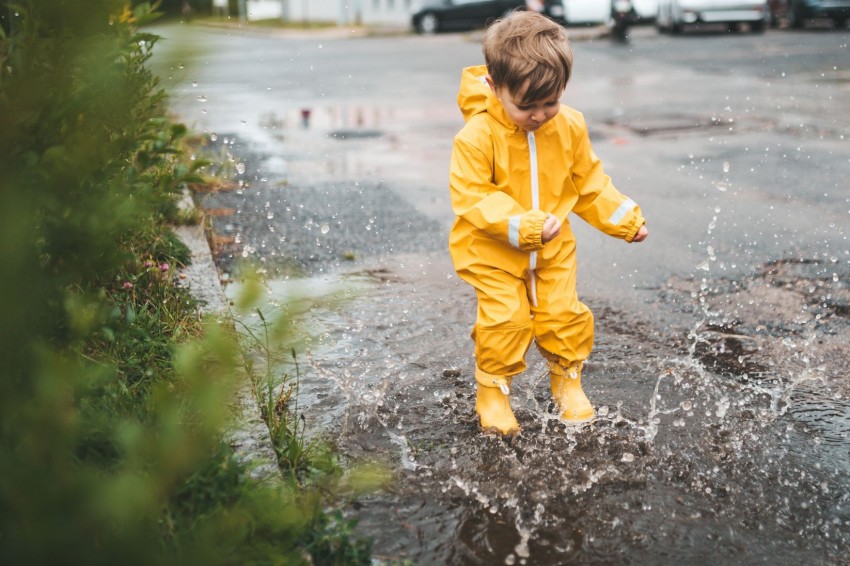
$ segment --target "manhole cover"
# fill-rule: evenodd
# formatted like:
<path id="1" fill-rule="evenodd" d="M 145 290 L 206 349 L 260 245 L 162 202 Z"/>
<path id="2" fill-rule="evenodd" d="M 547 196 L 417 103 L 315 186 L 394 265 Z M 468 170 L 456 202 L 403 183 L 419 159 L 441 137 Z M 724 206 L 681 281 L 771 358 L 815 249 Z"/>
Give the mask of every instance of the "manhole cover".
<path id="1" fill-rule="evenodd" d="M 612 120 L 609 124 L 629 129 L 639 135 L 646 136 L 658 134 L 704 130 L 719 126 L 721 122 L 715 117 L 669 115 L 665 116 L 653 116 Z"/>
<path id="2" fill-rule="evenodd" d="M 347 129 L 345 130 L 336 130 L 329 133 L 329 137 L 342 141 L 352 139 L 358 139 L 377 138 L 383 136 L 383 131 L 372 129 Z"/>

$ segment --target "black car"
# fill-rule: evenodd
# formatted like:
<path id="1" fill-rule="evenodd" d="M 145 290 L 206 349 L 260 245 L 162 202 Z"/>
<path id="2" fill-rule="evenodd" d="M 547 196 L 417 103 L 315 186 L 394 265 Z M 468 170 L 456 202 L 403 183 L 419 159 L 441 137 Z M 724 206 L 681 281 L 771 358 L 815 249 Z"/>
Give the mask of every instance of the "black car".
<path id="1" fill-rule="evenodd" d="M 449 30 L 463 30 L 484 27 L 492 20 L 509 15 L 513 11 L 526 9 L 526 1 L 522 0 L 427 0 L 425 4 L 412 15 L 412 27 L 420 33 L 427 34 Z M 545 13 L 554 19 L 562 22 L 563 6 L 559 0 L 545 2 Z"/>

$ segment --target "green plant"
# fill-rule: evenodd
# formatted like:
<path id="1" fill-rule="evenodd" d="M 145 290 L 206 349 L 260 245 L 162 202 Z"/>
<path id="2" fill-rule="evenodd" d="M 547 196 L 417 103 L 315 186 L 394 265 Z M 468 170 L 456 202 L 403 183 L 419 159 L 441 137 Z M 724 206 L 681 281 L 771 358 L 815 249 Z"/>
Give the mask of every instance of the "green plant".
<path id="1" fill-rule="evenodd" d="M 188 252 L 168 229 L 184 184 L 197 181 L 202 162 L 193 160 L 180 149 L 187 129 L 165 119 L 164 96 L 145 64 L 157 39 L 137 27 L 156 16 L 149 2 L 128 6 L 121 0 L 94 0 L 81 5 L 65 0 L 23 0 L 14 7 L 19 16 L 0 38 L 0 233 L 0 264 L 5 268 L 0 283 L 0 563 L 213 564 L 252 562 L 307 563 L 307 542 L 314 538 L 324 507 L 317 491 L 256 484 L 221 438 L 231 416 L 227 408 L 238 380 L 239 343 L 228 323 L 199 320 L 194 300 L 174 283 L 175 267 L 189 260 Z M 0 0 L 0 11 L 12 5 Z"/>
<path id="2" fill-rule="evenodd" d="M 306 440 L 303 416 L 298 410 L 298 391 L 300 376 L 295 349 L 289 350 L 297 372 L 293 378 L 286 374 L 277 377 L 275 361 L 281 357 L 271 346 L 269 324 L 260 308 L 254 310 L 260 321 L 261 335 L 257 334 L 251 327 L 240 320 L 236 321 L 251 340 L 243 349 L 244 355 L 243 362 L 246 372 L 251 378 L 253 390 L 262 412 L 262 417 L 268 427 L 279 465 L 284 472 L 290 474 L 292 479 L 298 481 L 310 470 L 319 470 L 326 474 L 339 472 L 330 447 L 322 440 Z M 258 348 L 264 364 L 262 370 L 258 370 L 255 360 L 251 353 Z"/>

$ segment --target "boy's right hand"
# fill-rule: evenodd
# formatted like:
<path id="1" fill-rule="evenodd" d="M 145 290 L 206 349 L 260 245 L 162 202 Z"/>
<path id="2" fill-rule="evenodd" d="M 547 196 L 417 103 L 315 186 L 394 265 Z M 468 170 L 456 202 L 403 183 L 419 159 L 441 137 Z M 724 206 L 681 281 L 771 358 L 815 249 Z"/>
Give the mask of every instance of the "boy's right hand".
<path id="1" fill-rule="evenodd" d="M 547 243 L 559 235 L 561 227 L 561 222 L 554 214 L 549 214 L 544 222 L 541 238 L 542 243 Z"/>

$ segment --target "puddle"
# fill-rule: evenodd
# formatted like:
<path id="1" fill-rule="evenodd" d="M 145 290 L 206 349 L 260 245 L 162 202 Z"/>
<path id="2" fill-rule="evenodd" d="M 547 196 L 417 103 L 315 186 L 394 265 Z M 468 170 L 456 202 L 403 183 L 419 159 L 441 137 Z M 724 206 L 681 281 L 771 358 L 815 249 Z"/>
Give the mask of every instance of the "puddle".
<path id="1" fill-rule="evenodd" d="M 346 457 L 388 460 L 398 471 L 398 481 L 388 492 L 369 495 L 354 505 L 360 532 L 374 538 L 376 559 L 431 564 L 700 563 L 751 564 L 754 560 L 784 563 L 841 563 L 850 543 L 850 442 L 850 386 L 847 382 L 847 345 L 839 339 L 849 321 L 828 307 L 801 318 L 796 310 L 843 290 L 849 273 L 832 282 L 830 263 L 773 263 L 752 278 L 708 284 L 684 280 L 671 282 L 667 292 L 688 297 L 697 313 L 710 312 L 698 325 L 650 327 L 639 316 L 612 310 L 600 298 L 586 297 L 597 317 L 597 345 L 585 371 L 585 388 L 599 411 L 595 422 L 572 428 L 559 422 L 548 396 L 545 363 L 531 350 L 528 371 L 515 380 L 513 402 L 523 433 L 509 440 L 480 434 L 475 416 L 469 326 L 474 316 L 474 296 L 453 276 L 448 261 L 439 254 L 395 255 L 389 269 L 280 284 L 299 306 L 288 313 L 294 324 L 309 323 L 310 345 L 301 353 L 302 407 L 311 430 L 329 430 Z M 777 296 L 763 305 L 749 300 L 788 285 L 807 291 L 792 302 Z"/>

